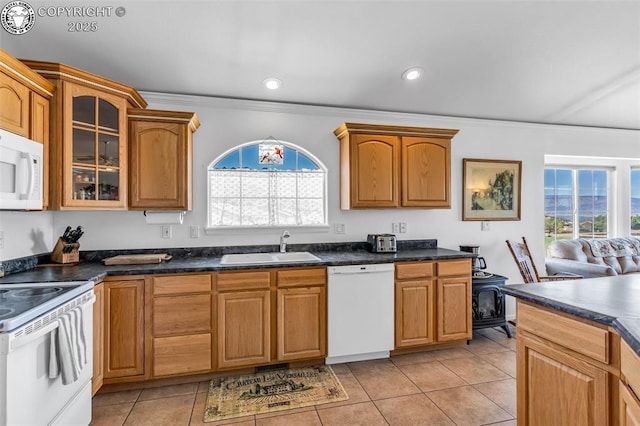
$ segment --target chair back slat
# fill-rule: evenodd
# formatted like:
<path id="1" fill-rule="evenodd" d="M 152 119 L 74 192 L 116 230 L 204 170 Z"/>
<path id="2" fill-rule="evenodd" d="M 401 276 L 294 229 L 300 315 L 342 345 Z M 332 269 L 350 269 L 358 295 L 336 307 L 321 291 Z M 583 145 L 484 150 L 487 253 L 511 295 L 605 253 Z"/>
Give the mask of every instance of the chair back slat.
<path id="1" fill-rule="evenodd" d="M 522 237 L 522 243 L 508 240 L 506 242 L 517 264 L 522 277 L 525 283 L 535 283 L 540 282 L 540 279 L 526 242 L 526 238 Z"/>

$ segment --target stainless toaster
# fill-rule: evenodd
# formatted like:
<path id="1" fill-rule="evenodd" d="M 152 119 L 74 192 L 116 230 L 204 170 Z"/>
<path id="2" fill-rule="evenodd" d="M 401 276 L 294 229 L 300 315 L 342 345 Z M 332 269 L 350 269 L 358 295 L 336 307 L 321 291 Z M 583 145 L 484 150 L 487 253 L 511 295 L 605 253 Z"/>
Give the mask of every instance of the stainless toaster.
<path id="1" fill-rule="evenodd" d="M 397 252 L 396 236 L 392 234 L 369 234 L 367 237 L 367 243 L 369 251 L 374 252 Z"/>

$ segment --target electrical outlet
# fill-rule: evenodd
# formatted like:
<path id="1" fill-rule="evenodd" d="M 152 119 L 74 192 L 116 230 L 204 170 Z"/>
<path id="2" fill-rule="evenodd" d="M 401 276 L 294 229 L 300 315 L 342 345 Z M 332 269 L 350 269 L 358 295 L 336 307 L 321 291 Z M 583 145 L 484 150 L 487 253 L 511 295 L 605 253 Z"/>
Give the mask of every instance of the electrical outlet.
<path id="1" fill-rule="evenodd" d="M 399 232 L 402 233 L 406 233 L 407 231 L 407 223 L 405 222 L 400 222 L 399 225 Z"/>
<path id="2" fill-rule="evenodd" d="M 4 248 L 4 232 L 2 231 L 0 231 L 0 248 Z"/>
<path id="3" fill-rule="evenodd" d="M 161 229 L 161 234 L 162 238 L 166 238 L 168 239 L 172 238 L 172 226 L 170 225 L 163 225 Z"/>
<path id="4" fill-rule="evenodd" d="M 193 238 L 200 238 L 200 233 L 199 226 L 197 225 L 191 225 L 190 228 L 190 237 Z"/>
<path id="5" fill-rule="evenodd" d="M 396 222 L 393 222 L 392 225 L 392 233 L 399 233 L 400 231 L 400 223 Z"/>
<path id="6" fill-rule="evenodd" d="M 481 230 L 484 231 L 490 231 L 490 222 L 488 221 L 482 221 L 481 224 Z"/>
<path id="7" fill-rule="evenodd" d="M 345 234 L 346 230 L 346 225 L 343 223 L 335 223 L 334 226 L 334 232 L 337 234 Z"/>

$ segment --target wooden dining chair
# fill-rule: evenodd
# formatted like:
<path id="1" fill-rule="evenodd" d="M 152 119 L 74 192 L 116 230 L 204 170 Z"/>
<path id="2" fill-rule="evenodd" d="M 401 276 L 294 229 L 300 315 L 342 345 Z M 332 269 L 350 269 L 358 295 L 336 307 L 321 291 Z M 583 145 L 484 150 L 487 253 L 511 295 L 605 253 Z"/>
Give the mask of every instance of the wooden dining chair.
<path id="1" fill-rule="evenodd" d="M 570 280 L 580 279 L 584 277 L 579 275 L 566 273 L 567 274 L 555 274 L 551 276 L 541 276 L 539 275 L 528 247 L 525 237 L 522 237 L 522 242 L 506 240 L 507 245 L 516 262 L 525 283 L 533 283 L 553 281 Z"/>

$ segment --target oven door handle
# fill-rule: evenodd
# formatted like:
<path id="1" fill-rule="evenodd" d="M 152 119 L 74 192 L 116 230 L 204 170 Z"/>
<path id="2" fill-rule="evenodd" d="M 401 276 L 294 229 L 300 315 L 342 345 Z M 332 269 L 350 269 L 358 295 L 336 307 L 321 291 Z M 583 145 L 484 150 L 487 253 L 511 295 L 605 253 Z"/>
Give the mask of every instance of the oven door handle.
<path id="1" fill-rule="evenodd" d="M 24 346 L 59 327 L 59 321 L 55 320 L 36 331 L 27 335 L 18 337 L 13 339 L 10 344 L 10 351 L 16 350 L 21 347 Z M 84 308 L 84 306 L 93 304 L 96 299 L 95 294 L 91 294 L 89 299 L 88 299 L 80 306 Z"/>
<path id="2" fill-rule="evenodd" d="M 56 321 L 50 323 L 45 326 L 37 331 L 20 337 L 14 338 L 11 343 L 10 351 L 13 351 L 36 340 L 42 336 L 47 334 L 59 327 L 59 323 L 56 319 Z"/>

